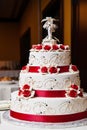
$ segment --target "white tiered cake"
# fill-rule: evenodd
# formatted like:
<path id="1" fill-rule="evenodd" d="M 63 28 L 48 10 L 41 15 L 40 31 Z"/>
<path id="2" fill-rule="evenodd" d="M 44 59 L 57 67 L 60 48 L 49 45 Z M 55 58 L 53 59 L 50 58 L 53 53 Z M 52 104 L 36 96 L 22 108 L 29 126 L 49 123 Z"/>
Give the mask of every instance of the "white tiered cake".
<path id="1" fill-rule="evenodd" d="M 58 39 L 54 38 L 53 38 L 52 34 L 55 30 L 56 25 L 52 23 L 55 19 L 48 17 L 44 20 L 42 20 L 42 22 L 46 21 L 46 22 L 43 27 L 47 29 L 48 33 L 48 35 L 44 40 L 43 38 L 42 44 L 34 45 L 33 45 L 31 51 L 30 49 L 29 61 L 27 65 L 23 67 L 20 73 L 19 80 L 19 91 L 13 92 L 11 96 L 11 101 L 10 116 L 14 118 L 27 121 L 52 123 L 67 122 L 78 120 L 82 119 L 87 118 L 87 94 L 83 92 L 81 88 L 80 87 L 80 82 L 79 71 L 76 66 L 71 64 L 71 53 L 70 49 L 68 45 L 58 44 Z"/>

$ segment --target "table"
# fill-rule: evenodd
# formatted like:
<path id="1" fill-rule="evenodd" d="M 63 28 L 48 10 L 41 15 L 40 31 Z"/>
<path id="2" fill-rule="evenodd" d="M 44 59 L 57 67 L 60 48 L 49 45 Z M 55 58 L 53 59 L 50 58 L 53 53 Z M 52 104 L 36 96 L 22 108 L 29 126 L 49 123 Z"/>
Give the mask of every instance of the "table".
<path id="1" fill-rule="evenodd" d="M 18 87 L 18 81 L 13 81 L 11 82 L 3 83 L 5 82 L 1 83 L 0 84 L 0 100 L 9 100 L 11 95 L 11 92 L 18 90 L 19 85 Z"/>
<path id="2" fill-rule="evenodd" d="M 18 129 L 23 130 L 30 130 L 28 129 L 33 130 L 65 130 L 63 129 L 68 130 L 80 130 L 87 129 L 87 126 L 82 126 L 69 128 L 59 129 L 61 128 L 55 129 L 51 129 L 45 128 L 47 129 L 43 128 L 39 128 L 27 127 L 28 126 L 24 127 L 26 126 L 16 125 L 12 124 L 7 122 L 2 119 L 3 113 L 6 111 L 0 111 L 1 117 L 0 129 L 3 130 L 7 129 L 8 128 L 9 129 L 20 130 Z"/>
<path id="3" fill-rule="evenodd" d="M 19 77 L 20 70 L 0 70 L 0 77 L 8 76 L 11 77 Z"/>

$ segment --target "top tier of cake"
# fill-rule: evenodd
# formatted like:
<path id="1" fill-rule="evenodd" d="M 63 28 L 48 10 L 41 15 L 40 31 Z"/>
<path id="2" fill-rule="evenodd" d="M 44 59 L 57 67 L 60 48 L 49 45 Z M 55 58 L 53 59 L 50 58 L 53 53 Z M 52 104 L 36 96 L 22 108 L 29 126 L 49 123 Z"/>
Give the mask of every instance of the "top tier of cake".
<path id="1" fill-rule="evenodd" d="M 61 66 L 66 66 L 71 64 L 71 55 L 70 50 L 68 45 L 59 44 L 55 43 L 53 44 L 48 44 L 49 42 L 45 42 L 47 43 L 43 44 L 33 45 L 31 51 L 30 49 L 29 61 L 29 65 L 32 66 L 48 66 L 46 67 L 52 66 L 56 66 L 54 67 Z M 50 43 L 52 42 L 50 40 L 50 42 Z"/>
<path id="2" fill-rule="evenodd" d="M 44 25 L 43 24 L 43 28 L 47 29 L 48 33 L 48 35 L 43 39 L 41 44 L 33 45 L 30 51 L 29 60 L 28 62 L 29 66 L 45 66 L 49 67 L 54 66 L 56 67 L 61 66 L 69 66 L 71 63 L 71 52 L 69 46 L 67 45 L 60 44 L 59 38 L 58 40 L 56 37 L 53 37 L 52 33 L 55 32 L 56 25 L 52 22 L 56 20 L 50 17 L 46 17 L 46 19 L 43 19 L 42 22 L 46 21 Z"/>

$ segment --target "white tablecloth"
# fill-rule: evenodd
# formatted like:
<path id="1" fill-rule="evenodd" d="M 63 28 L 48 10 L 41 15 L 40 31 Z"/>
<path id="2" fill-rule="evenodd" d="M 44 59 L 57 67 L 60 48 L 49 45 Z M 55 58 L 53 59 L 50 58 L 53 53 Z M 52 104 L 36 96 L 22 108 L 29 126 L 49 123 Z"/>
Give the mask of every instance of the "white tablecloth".
<path id="1" fill-rule="evenodd" d="M 18 89 L 18 81 L 15 81 L 15 83 L 13 82 L 7 82 L 7 83 L 3 81 L 3 83 L 0 82 L 0 100 L 9 100 L 10 98 L 10 96 L 11 92 L 12 92 Z M 0 77 L 5 77 L 3 76 L 12 77 L 18 78 L 19 76 L 19 74 L 20 70 L 0 70 Z"/>
<path id="2" fill-rule="evenodd" d="M 11 92 L 18 90 L 19 85 L 18 87 L 18 81 L 13 81 L 15 82 L 10 83 L 12 82 L 6 83 L 0 83 L 0 100 L 9 100 L 11 95 Z"/>

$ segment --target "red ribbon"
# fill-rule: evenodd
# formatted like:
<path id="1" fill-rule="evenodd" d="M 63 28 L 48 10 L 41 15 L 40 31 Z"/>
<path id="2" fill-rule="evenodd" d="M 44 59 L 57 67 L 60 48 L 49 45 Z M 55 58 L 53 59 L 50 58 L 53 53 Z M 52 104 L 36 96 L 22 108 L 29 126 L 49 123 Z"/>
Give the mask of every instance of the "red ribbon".
<path id="1" fill-rule="evenodd" d="M 29 114 L 25 114 L 17 112 L 10 110 L 10 116 L 17 119 L 22 120 L 28 121 L 43 122 L 50 123 L 50 122 L 54 123 L 58 123 L 62 122 L 60 123 L 67 122 L 68 122 L 82 119 L 87 118 L 87 111 L 77 113 L 73 114 L 61 115 L 41 115 Z"/>
<path id="2" fill-rule="evenodd" d="M 29 72 L 34 72 L 39 73 L 40 66 L 29 66 Z"/>
<path id="3" fill-rule="evenodd" d="M 35 97 L 51 97 L 49 98 L 58 97 L 67 97 L 65 96 L 66 92 L 65 90 L 51 90 L 53 91 L 49 90 L 35 90 Z"/>
<path id="4" fill-rule="evenodd" d="M 32 72 L 39 73 L 40 66 L 29 66 L 29 72 Z M 60 68 L 60 69 L 59 73 L 68 72 L 69 72 L 69 66 L 59 66 L 56 68 Z"/>

